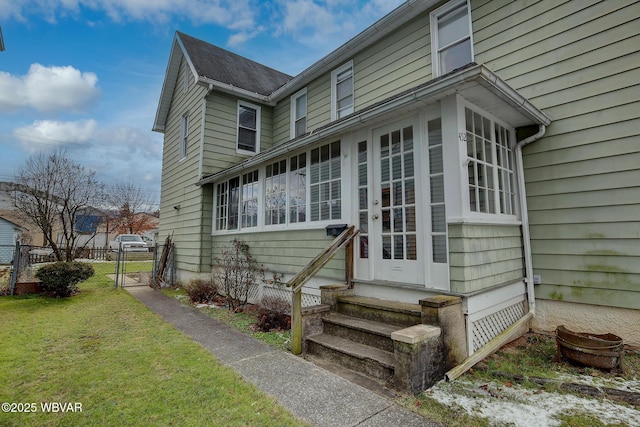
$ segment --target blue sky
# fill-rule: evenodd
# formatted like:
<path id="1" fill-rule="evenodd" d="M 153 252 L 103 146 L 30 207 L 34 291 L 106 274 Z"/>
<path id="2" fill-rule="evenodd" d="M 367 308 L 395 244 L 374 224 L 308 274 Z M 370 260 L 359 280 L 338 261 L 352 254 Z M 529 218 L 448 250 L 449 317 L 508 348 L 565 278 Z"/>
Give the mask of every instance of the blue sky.
<path id="1" fill-rule="evenodd" d="M 154 197 L 159 198 L 161 171 L 162 135 L 151 131 L 174 33 L 178 30 L 292 75 L 299 73 L 401 4 L 403 0 L 281 0 L 265 1 L 243 0 L 0 0 L 0 23 L 6 51 L 0 53 L 0 181 L 10 181 L 31 155 L 63 148 L 72 159 L 95 172 L 106 185 L 134 182 Z"/>

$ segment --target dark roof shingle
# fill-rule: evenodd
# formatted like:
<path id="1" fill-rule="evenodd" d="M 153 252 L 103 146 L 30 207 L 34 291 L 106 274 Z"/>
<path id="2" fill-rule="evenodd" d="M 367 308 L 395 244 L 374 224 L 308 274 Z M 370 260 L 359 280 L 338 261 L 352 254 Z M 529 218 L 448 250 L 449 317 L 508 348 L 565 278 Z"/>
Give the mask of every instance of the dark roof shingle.
<path id="1" fill-rule="evenodd" d="M 293 77 L 213 45 L 180 32 L 177 33 L 198 75 L 207 78 L 265 96 L 269 95 L 290 80 Z"/>

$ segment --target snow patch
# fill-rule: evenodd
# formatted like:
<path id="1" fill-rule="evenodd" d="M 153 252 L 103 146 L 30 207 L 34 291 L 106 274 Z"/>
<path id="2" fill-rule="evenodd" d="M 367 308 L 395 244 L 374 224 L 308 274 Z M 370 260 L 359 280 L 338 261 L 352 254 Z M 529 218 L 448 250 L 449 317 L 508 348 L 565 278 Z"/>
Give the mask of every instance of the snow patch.
<path id="1" fill-rule="evenodd" d="M 557 417 L 563 414 L 584 414 L 600 420 L 604 424 L 620 424 L 632 426 L 640 426 L 640 411 L 605 400 L 584 398 L 569 394 L 551 393 L 539 390 L 526 389 L 516 385 L 508 387 L 501 384 L 489 383 L 477 383 L 466 381 L 457 380 L 453 383 L 439 382 L 424 394 L 449 407 L 457 406 L 462 408 L 470 415 L 489 419 L 492 425 L 511 425 L 517 427 L 546 426 L 551 427 L 560 426 L 561 422 Z"/>

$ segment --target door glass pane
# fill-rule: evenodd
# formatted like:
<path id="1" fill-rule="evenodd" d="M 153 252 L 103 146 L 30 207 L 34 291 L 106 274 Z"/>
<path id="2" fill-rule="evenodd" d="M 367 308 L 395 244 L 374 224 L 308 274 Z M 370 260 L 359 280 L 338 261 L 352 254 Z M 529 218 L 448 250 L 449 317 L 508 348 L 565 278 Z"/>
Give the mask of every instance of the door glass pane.
<path id="1" fill-rule="evenodd" d="M 402 182 L 394 182 L 393 185 L 393 206 L 401 206 L 403 203 Z"/>
<path id="2" fill-rule="evenodd" d="M 416 226 L 415 207 L 407 207 L 406 209 L 405 220 L 406 218 L 405 230 L 408 232 L 415 232 L 416 230 Z"/>
<path id="3" fill-rule="evenodd" d="M 387 233 L 391 231 L 391 210 L 389 209 L 384 209 L 386 210 L 382 210 L 382 229 L 383 233 Z"/>
<path id="4" fill-rule="evenodd" d="M 382 246 L 383 251 L 382 256 L 383 254 L 383 259 L 391 259 L 391 236 L 382 236 L 382 238 L 383 248 Z"/>
<path id="5" fill-rule="evenodd" d="M 417 251 L 416 236 L 414 235 L 407 235 L 406 238 L 406 258 L 409 260 L 416 260 L 417 258 Z"/>
<path id="6" fill-rule="evenodd" d="M 401 234 L 399 235 L 395 235 L 394 238 L 394 259 L 404 259 L 404 242 L 403 235 Z"/>
<path id="7" fill-rule="evenodd" d="M 414 204 L 415 202 L 415 186 L 414 181 L 412 178 L 411 180 L 407 180 L 405 183 L 405 203 L 408 204 Z"/>
<path id="8" fill-rule="evenodd" d="M 404 227 L 403 208 L 394 208 L 393 210 L 393 214 L 394 232 L 400 232 L 404 231 Z"/>

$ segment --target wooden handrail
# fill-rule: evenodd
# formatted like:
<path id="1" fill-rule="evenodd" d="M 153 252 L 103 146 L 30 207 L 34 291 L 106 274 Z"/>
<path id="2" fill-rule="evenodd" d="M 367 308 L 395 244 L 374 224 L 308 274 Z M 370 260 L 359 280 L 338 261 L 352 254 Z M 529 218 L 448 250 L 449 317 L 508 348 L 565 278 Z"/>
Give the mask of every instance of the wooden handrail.
<path id="1" fill-rule="evenodd" d="M 292 353 L 296 355 L 302 353 L 302 298 L 302 287 L 330 261 L 334 257 L 337 252 L 351 242 L 359 233 L 353 225 L 348 227 L 326 248 L 312 260 L 297 274 L 287 283 L 287 287 L 292 287 L 292 324 L 291 333 Z M 347 256 L 353 256 L 353 251 L 348 251 Z M 350 282 L 350 277 L 346 279 Z"/>

